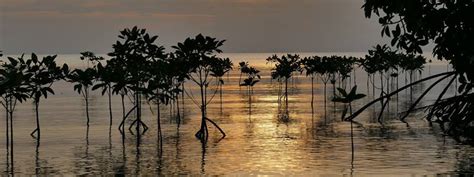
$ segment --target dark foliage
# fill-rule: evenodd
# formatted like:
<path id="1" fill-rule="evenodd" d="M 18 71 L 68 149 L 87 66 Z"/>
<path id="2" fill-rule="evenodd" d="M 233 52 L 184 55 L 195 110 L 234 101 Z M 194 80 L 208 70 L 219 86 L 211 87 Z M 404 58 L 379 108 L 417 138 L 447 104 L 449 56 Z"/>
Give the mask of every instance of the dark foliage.
<path id="1" fill-rule="evenodd" d="M 204 143 L 208 141 L 208 130 L 206 122 L 212 123 L 222 134 L 224 138 L 226 135 L 218 125 L 206 116 L 207 110 L 207 106 L 214 97 L 214 96 L 217 91 L 216 87 L 214 94 L 209 99 L 207 93 L 212 79 L 210 78 L 211 74 L 216 75 L 219 74 L 212 71 L 217 71 L 222 73 L 231 67 L 232 63 L 228 60 L 217 57 L 215 53 L 221 53 L 222 51 L 220 48 L 226 40 L 218 40 L 215 38 L 199 34 L 194 38 L 188 38 L 183 42 L 172 47 L 175 49 L 175 57 L 180 58 L 184 60 L 183 70 L 187 73 L 189 79 L 200 87 L 201 102 L 199 103 L 193 99 L 194 103 L 201 109 L 201 129 L 194 135 Z"/>
<path id="2" fill-rule="evenodd" d="M 458 92 L 463 95 L 451 98 L 443 99 L 444 91 L 441 93 L 433 106 L 429 107 L 428 120 L 432 120 L 434 116 L 443 124 L 449 124 L 447 133 L 458 137 L 461 135 L 471 140 L 474 139 L 473 134 L 467 130 L 472 129 L 474 120 L 472 112 L 468 111 L 469 107 L 458 107 L 460 105 L 471 105 L 474 99 L 460 99 L 463 98 L 469 98 L 472 94 L 472 88 L 474 77 L 474 50 L 472 50 L 474 43 L 474 24 L 472 20 L 474 17 L 474 2 L 466 0 L 456 1 L 450 1 L 436 0 L 428 1 L 424 0 L 406 1 L 390 1 L 366 0 L 364 7 L 365 15 L 368 19 L 374 14 L 379 17 L 379 22 L 382 26 L 382 34 L 392 38 L 391 44 L 405 50 L 409 53 L 422 53 L 422 46 L 428 45 L 431 41 L 434 45 L 433 54 L 440 59 L 448 60 L 453 67 L 455 72 L 454 77 L 460 80 L 462 76 L 465 83 L 458 86 Z M 458 108 L 456 109 L 443 109 L 447 107 Z M 451 83 L 444 88 L 449 87 Z"/>

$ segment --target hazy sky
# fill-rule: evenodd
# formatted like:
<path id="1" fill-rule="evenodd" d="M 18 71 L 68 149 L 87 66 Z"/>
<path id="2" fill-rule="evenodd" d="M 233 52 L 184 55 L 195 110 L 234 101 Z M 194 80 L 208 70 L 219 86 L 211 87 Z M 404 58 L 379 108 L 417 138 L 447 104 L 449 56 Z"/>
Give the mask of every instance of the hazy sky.
<path id="1" fill-rule="evenodd" d="M 190 36 L 200 33 L 227 40 L 224 46 L 224 52 L 357 52 L 366 51 L 372 46 L 384 40 L 380 36 L 380 26 L 375 19 L 365 19 L 361 7 L 364 0 L 0 0 L 0 50 L 12 54 L 27 52 L 36 52 L 44 54 L 74 54 L 85 50 L 89 50 L 99 53 L 105 53 L 111 51 L 111 45 L 118 39 L 117 34 L 122 28 L 137 26 L 146 28 L 153 34 L 159 35 L 158 42 L 168 48 Z"/>

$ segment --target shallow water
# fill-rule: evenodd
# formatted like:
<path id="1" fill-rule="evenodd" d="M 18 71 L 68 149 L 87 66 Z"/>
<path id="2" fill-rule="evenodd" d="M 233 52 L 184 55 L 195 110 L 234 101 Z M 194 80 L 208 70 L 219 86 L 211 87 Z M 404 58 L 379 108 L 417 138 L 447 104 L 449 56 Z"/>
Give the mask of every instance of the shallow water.
<path id="1" fill-rule="evenodd" d="M 14 173 L 20 175 L 50 174 L 69 175 L 111 175 L 115 174 L 146 175 L 158 174 L 169 175 L 276 175 L 331 176 L 361 175 L 378 176 L 420 176 L 453 175 L 474 172 L 474 147 L 459 144 L 450 138 L 444 136 L 436 125 L 430 126 L 423 118 L 423 112 L 413 113 L 408 119 L 409 126 L 399 121 L 395 113 L 407 109 L 408 104 L 424 89 L 430 84 L 428 82 L 413 88 L 413 93 L 403 92 L 390 103 L 390 108 L 384 115 L 384 126 L 379 125 L 374 115 L 378 113 L 379 104 L 373 109 L 369 109 L 357 118 L 358 124 L 354 124 L 354 159 L 351 150 L 350 123 L 340 121 L 343 105 L 329 102 L 332 92 L 332 85 L 328 84 L 327 88 L 328 98 L 325 117 L 323 85 L 318 78 L 315 84 L 314 115 L 311 110 L 311 80 L 299 74 L 290 83 L 290 97 L 289 101 L 290 121 L 281 121 L 278 117 L 278 85 L 269 79 L 269 65 L 265 65 L 264 59 L 271 54 L 226 54 L 237 64 L 241 60 L 248 60 L 262 70 L 263 81 L 255 86 L 251 104 L 245 89 L 238 87 L 239 73 L 235 71 L 225 77 L 222 108 L 218 94 L 208 109 L 208 116 L 215 121 L 225 130 L 227 137 L 221 140 L 219 132 L 215 128 L 210 128 L 210 140 L 204 147 L 194 136 L 200 125 L 200 112 L 191 100 L 186 97 L 183 108 L 181 104 L 182 124 L 178 130 L 175 119 L 176 108 L 163 107 L 161 111 L 164 137 L 162 157 L 159 154 L 156 122 L 156 106 L 143 103 L 143 119 L 150 128 L 137 143 L 137 138 L 127 131 L 123 142 L 117 127 L 120 121 L 122 113 L 119 96 L 113 96 L 114 121 L 110 134 L 107 98 L 94 91 L 90 103 L 91 126 L 88 132 L 85 125 L 85 104 L 79 94 L 73 92 L 71 83 L 59 82 L 53 86 L 57 94 L 41 102 L 40 108 L 41 124 L 41 146 L 36 146 L 35 140 L 28 135 L 35 128 L 34 107 L 30 102 L 18 105 L 14 120 Z M 0 132 L 0 167 L 4 175 L 11 166 L 7 161 L 5 134 Z M 435 63 L 426 66 L 422 76 L 446 71 L 446 63 Z M 357 84 L 360 92 L 367 94 L 367 74 L 357 68 Z M 81 68 L 85 64 L 70 58 L 79 58 L 73 55 L 60 56 L 61 62 L 66 62 Z M 423 106 L 430 103 L 442 88 L 438 87 L 422 101 Z M 353 104 L 355 110 L 374 97 L 370 88 L 369 96 Z M 198 99 L 196 88 L 187 83 L 186 88 Z M 400 86 L 405 84 L 403 73 L 399 78 Z M 5 130 L 5 121 L 0 121 L 1 132 Z M 347 85 L 355 85 L 352 79 Z M 454 88 L 449 90 L 450 94 L 454 94 Z"/>

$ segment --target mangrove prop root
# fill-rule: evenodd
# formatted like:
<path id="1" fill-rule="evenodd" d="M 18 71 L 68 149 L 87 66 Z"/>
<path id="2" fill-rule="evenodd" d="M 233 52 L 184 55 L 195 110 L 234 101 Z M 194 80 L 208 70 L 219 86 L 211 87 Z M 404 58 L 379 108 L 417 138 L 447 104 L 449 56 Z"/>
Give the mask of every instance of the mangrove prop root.
<path id="1" fill-rule="evenodd" d="M 132 122 L 132 123 L 129 127 L 129 131 L 132 132 L 132 129 L 134 124 L 137 123 L 138 119 L 137 119 Z M 132 134 L 133 134 L 134 133 L 132 133 Z"/>
<path id="2" fill-rule="evenodd" d="M 206 143 L 208 139 L 209 134 L 207 125 L 203 125 L 200 130 L 196 132 L 195 136 L 196 138 L 201 140 L 204 143 Z M 204 120 L 209 122 L 215 126 L 220 132 L 222 135 L 221 139 L 225 138 L 226 136 L 226 135 L 222 128 L 219 127 L 215 122 L 210 119 L 206 117 L 205 116 Z"/>
<path id="3" fill-rule="evenodd" d="M 121 131 L 123 131 L 123 129 L 125 121 L 128 117 L 137 107 L 138 106 L 134 106 L 124 117 L 120 124 L 118 129 Z M 135 121 L 134 122 L 135 124 Z"/>
<path id="4" fill-rule="evenodd" d="M 204 119 L 206 120 L 213 124 L 221 133 L 223 135 L 222 138 L 226 137 L 226 135 L 224 131 L 213 121 L 207 118 Z"/>
<path id="5" fill-rule="evenodd" d="M 135 126 L 140 126 L 140 125 L 144 127 L 143 131 L 140 133 L 143 134 L 148 130 L 148 126 L 142 121 L 138 119 L 137 119 L 133 121 L 129 128 L 129 130 L 133 135 L 133 133 L 132 129 L 135 124 L 138 124 Z"/>
<path id="6" fill-rule="evenodd" d="M 457 75 L 455 75 L 449 82 L 442 91 L 439 95 L 437 99 L 436 100 L 433 105 L 437 105 L 441 100 L 442 98 L 450 87 L 454 81 L 457 77 Z M 427 120 L 431 120 L 432 117 L 434 112 L 434 109 L 430 109 L 430 110 L 427 116 Z"/>
<path id="7" fill-rule="evenodd" d="M 35 129 L 35 130 L 30 133 L 30 135 L 35 138 L 37 137 L 34 135 L 38 130 L 38 128 Z"/>
<path id="8" fill-rule="evenodd" d="M 197 133 L 196 131 L 195 137 L 200 140 L 201 140 L 202 144 L 203 143 L 207 142 L 207 136 L 205 135 L 207 131 L 207 126 L 203 126 L 205 127 L 201 127 L 201 128 Z"/>
<path id="9" fill-rule="evenodd" d="M 360 114 L 369 107 L 374 104 L 381 100 L 392 96 L 398 93 L 399 92 L 411 87 L 412 86 L 425 81 L 433 79 L 438 77 L 448 75 L 452 75 L 456 73 L 454 72 L 444 72 L 446 73 L 442 73 L 430 76 L 419 80 L 402 87 L 384 96 L 382 96 L 368 103 L 364 106 L 345 119 L 345 121 L 351 120 L 353 119 Z"/>
<path id="10" fill-rule="evenodd" d="M 403 117 L 402 117 L 399 119 L 403 122 L 405 122 L 405 118 L 408 117 L 409 113 L 413 111 L 415 108 L 415 107 L 428 92 L 435 86 L 440 82 L 445 79 L 449 77 L 449 75 L 447 76 L 445 76 L 440 79 L 436 81 L 427 88 L 418 98 L 410 107 L 408 111 L 407 110 Z"/>

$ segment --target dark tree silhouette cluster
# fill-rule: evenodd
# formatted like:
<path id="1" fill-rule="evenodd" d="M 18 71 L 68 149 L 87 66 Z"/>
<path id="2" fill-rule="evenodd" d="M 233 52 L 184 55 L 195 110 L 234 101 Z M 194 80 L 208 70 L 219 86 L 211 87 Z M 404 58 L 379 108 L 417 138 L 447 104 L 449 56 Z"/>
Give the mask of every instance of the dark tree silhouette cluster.
<path id="1" fill-rule="evenodd" d="M 11 166 L 9 170 L 13 172 L 13 151 L 14 139 L 13 122 L 14 112 L 18 103 L 22 103 L 30 99 L 32 100 L 35 105 L 36 119 L 36 129 L 30 134 L 37 139 L 37 146 L 39 146 L 41 132 L 40 129 L 39 106 L 42 97 L 47 98 L 49 94 L 55 94 L 51 87 L 54 82 L 63 78 L 68 72 L 67 64 L 61 67 L 55 63 L 56 56 L 46 56 L 40 60 L 34 52 L 27 60 L 24 55 L 16 58 L 12 57 L 8 57 L 8 62 L 2 63 L 0 70 L 0 96 L 2 100 L 0 100 L 1 105 L 5 108 L 6 118 L 6 143 L 8 152 L 7 156 L 10 162 Z"/>
<path id="2" fill-rule="evenodd" d="M 199 107 L 201 111 L 201 129 L 194 135 L 203 142 L 207 141 L 209 133 L 208 132 L 207 122 L 209 122 L 215 126 L 222 134 L 224 138 L 226 135 L 222 129 L 213 121 L 207 117 L 207 106 L 213 99 L 218 90 L 219 85 L 223 84 L 220 77 L 232 68 L 232 64 L 229 59 L 223 59 L 216 56 L 216 54 L 223 52 L 220 48 L 225 41 L 210 37 L 206 37 L 200 34 L 193 38 L 188 38 L 183 42 L 173 47 L 175 50 L 175 56 L 184 60 L 187 65 L 181 66 L 185 69 L 188 78 L 200 88 L 200 92 L 201 98 L 200 102 L 188 94 L 193 101 L 195 105 Z M 208 91 L 213 89 L 211 87 L 213 77 L 217 80 L 215 86 L 214 92 L 209 98 Z"/>
<path id="3" fill-rule="evenodd" d="M 284 92 L 281 96 L 280 94 L 278 100 L 281 100 L 281 98 L 284 98 L 284 103 L 285 111 L 282 118 L 286 119 L 289 118 L 288 115 L 288 99 L 289 101 L 288 94 L 288 82 L 295 72 L 301 72 L 302 70 L 300 63 L 300 56 L 296 54 L 288 54 L 280 57 L 276 55 L 271 56 L 266 59 L 268 63 L 273 63 L 274 65 L 271 74 L 272 79 L 277 79 L 280 84 L 284 83 Z"/>
<path id="4" fill-rule="evenodd" d="M 472 131 L 474 119 L 473 88 L 474 73 L 472 69 L 474 66 L 474 50 L 471 49 L 474 44 L 474 24 L 471 19 L 473 18 L 474 2 L 462 0 L 460 1 L 444 1 L 440 0 L 426 1 L 389 1 L 367 0 L 363 6 L 366 18 L 370 18 L 374 15 L 378 16 L 379 22 L 382 26 L 381 34 L 392 38 L 391 45 L 407 51 L 407 53 L 422 53 L 422 46 L 427 46 L 430 42 L 434 44 L 433 53 L 439 60 L 447 60 L 452 66 L 455 71 L 433 75 L 412 83 L 403 88 L 409 88 L 413 85 L 429 80 L 436 79 L 433 84 L 428 87 L 411 106 L 408 112 L 414 109 L 417 104 L 432 88 L 445 79 L 452 78 L 440 93 L 434 104 L 428 107 L 428 120 L 438 122 L 448 135 L 452 135 L 461 141 L 470 141 L 474 140 Z M 446 92 L 456 80 L 461 83 L 457 89 L 457 94 L 452 97 L 444 98 Z M 389 95 L 396 94 L 403 89 L 401 88 L 376 100 L 382 100 L 389 97 Z M 347 119 L 352 119 L 364 109 L 360 109 Z"/>
<path id="5" fill-rule="evenodd" d="M 58 66 L 55 60 L 57 56 L 46 56 L 41 59 L 34 53 L 26 60 L 24 55 L 18 58 L 8 57 L 8 61 L 3 63 L 0 69 L 0 95 L 2 99 L 0 102 L 6 111 L 6 130 L 8 147 L 13 146 L 13 118 L 16 105 L 31 99 L 35 105 L 37 128 L 30 134 L 37 139 L 39 145 L 40 133 L 40 124 L 39 107 L 41 98 L 47 99 L 49 94 L 55 94 L 52 86 L 58 79 L 73 83 L 73 89 L 83 97 L 86 105 L 86 126 L 90 127 L 89 103 L 92 90 L 100 90 L 101 95 L 107 95 L 108 99 L 109 116 L 111 128 L 113 123 L 112 104 L 112 95 L 120 95 L 122 106 L 122 120 L 118 128 L 124 137 L 124 129 L 126 120 L 133 112 L 135 118 L 128 129 L 138 136 L 147 131 L 148 127 L 142 120 L 142 104 L 151 102 L 157 105 L 156 111 L 159 139 L 162 139 L 160 116 L 160 105 L 167 105 L 174 102 L 179 109 L 178 100 L 180 93 L 184 93 L 184 82 L 189 80 L 197 84 L 201 89 L 201 103 L 199 104 L 195 98 L 190 96 L 193 101 L 199 105 L 202 115 L 202 122 L 196 137 L 206 143 L 209 135 L 206 122 L 213 124 L 225 137 L 224 131 L 206 115 L 206 108 L 219 91 L 222 104 L 222 86 L 224 82 L 222 77 L 232 69 L 232 62 L 227 58 L 221 58 L 215 55 L 222 52 L 220 48 L 225 42 L 199 34 L 194 38 L 189 38 L 173 47 L 175 51 L 167 54 L 163 46 L 156 44 L 157 36 L 150 35 L 146 30 L 135 27 L 120 31 L 119 40 L 113 46 L 113 51 L 107 55 L 111 58 L 107 60 L 89 51 L 82 52 L 80 59 L 87 61 L 87 67 L 70 70 L 68 65 Z M 125 100 L 128 96 L 134 106 L 126 112 Z M 178 112 L 177 122 L 179 127 L 180 117 Z M 208 91 L 212 92 L 210 97 Z M 185 95 L 181 94 L 183 100 Z M 131 130 L 135 126 L 135 131 Z"/>

